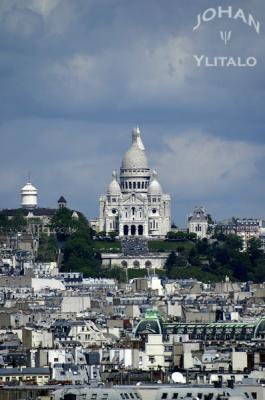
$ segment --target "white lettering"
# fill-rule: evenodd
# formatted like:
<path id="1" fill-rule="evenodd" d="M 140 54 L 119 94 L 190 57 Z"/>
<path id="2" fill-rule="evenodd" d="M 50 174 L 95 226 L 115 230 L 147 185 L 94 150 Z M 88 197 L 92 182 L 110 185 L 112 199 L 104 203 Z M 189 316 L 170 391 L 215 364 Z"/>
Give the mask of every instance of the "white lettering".
<path id="1" fill-rule="evenodd" d="M 257 59 L 254 57 L 249 57 L 245 60 L 242 60 L 241 57 L 233 58 L 235 57 L 217 56 L 211 58 L 207 56 L 203 55 L 199 56 L 195 55 L 194 56 L 198 67 L 206 66 L 204 67 L 255 67 L 257 64 Z"/>
<path id="2" fill-rule="evenodd" d="M 193 27 L 193 31 L 197 30 L 200 26 L 201 26 L 202 22 L 208 22 L 212 20 L 217 17 L 220 19 L 226 16 L 230 19 L 236 19 L 234 20 L 240 19 L 243 23 L 247 24 L 255 30 L 258 35 L 260 32 L 260 22 L 254 19 L 254 18 L 252 14 L 248 14 L 248 19 L 247 17 L 243 10 L 244 9 L 238 8 L 238 10 L 233 13 L 233 9 L 232 6 L 226 7 L 228 8 L 222 8 L 224 7 L 220 6 L 219 5 L 217 9 L 213 8 L 209 8 L 205 10 L 202 14 L 198 14 L 197 17 L 197 22 L 195 26 Z"/>
<path id="3" fill-rule="evenodd" d="M 238 10 L 234 16 L 233 18 L 236 19 L 241 18 L 243 22 L 247 24 L 247 20 L 244 13 L 242 9 L 238 9 Z"/>
<path id="4" fill-rule="evenodd" d="M 208 8 L 210 9 L 205 10 L 203 13 L 202 17 L 203 21 L 207 22 L 215 18 L 217 14 L 217 13 L 216 9 L 212 8 Z"/>
<path id="5" fill-rule="evenodd" d="M 223 9 L 220 5 L 218 8 L 218 18 L 222 18 L 226 13 L 228 17 L 228 18 L 232 18 L 232 6 L 230 6 L 226 9 Z"/>
<path id="6" fill-rule="evenodd" d="M 257 34 L 261 33 L 260 32 L 260 25 L 259 21 L 255 21 L 254 16 L 253 18 L 252 14 L 249 14 L 249 16 L 248 23 L 251 28 L 253 26 L 256 31 Z"/>
<path id="7" fill-rule="evenodd" d="M 201 16 L 199 13 L 197 16 L 197 24 L 193 27 L 193 31 L 198 29 L 200 27 L 201 23 Z"/>
<path id="8" fill-rule="evenodd" d="M 227 67 L 231 66 L 235 66 L 233 67 L 237 66 L 236 62 L 233 57 L 229 57 L 226 65 Z"/>
<path id="9" fill-rule="evenodd" d="M 201 64 L 201 63 L 204 57 L 204 55 L 199 56 L 195 55 L 194 56 L 195 60 L 196 58 L 197 66 L 199 66 L 200 68 Z"/>
<path id="10" fill-rule="evenodd" d="M 257 65 L 257 59 L 254 57 L 248 57 L 246 61 L 248 66 L 251 67 L 253 67 Z"/>

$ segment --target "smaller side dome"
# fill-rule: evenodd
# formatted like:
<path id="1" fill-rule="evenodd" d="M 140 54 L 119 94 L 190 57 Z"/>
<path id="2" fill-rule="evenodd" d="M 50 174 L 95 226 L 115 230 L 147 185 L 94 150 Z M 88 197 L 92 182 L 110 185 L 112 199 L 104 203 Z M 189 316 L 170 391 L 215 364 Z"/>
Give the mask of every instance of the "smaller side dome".
<path id="1" fill-rule="evenodd" d="M 119 184 L 117 180 L 117 174 L 115 170 L 114 170 L 112 174 L 112 180 L 110 184 L 109 185 L 107 192 L 108 195 L 117 196 L 121 195 L 121 189 Z"/>
<path id="2" fill-rule="evenodd" d="M 156 171 L 155 170 L 152 172 L 152 176 L 151 181 L 149 185 L 148 191 L 148 195 L 162 195 L 163 191 L 162 192 L 162 188 L 159 182 L 158 181 L 158 175 Z"/>

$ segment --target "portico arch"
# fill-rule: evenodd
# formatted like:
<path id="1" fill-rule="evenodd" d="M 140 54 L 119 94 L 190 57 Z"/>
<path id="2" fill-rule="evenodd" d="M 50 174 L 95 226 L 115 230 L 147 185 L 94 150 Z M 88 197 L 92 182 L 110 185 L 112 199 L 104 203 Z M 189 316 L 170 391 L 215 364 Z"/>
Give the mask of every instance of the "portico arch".
<path id="1" fill-rule="evenodd" d="M 142 236 L 143 234 L 143 225 L 139 225 L 138 228 L 138 235 Z"/>
<path id="2" fill-rule="evenodd" d="M 123 230 L 123 232 L 125 236 L 128 236 L 129 230 L 128 225 L 124 225 Z"/>

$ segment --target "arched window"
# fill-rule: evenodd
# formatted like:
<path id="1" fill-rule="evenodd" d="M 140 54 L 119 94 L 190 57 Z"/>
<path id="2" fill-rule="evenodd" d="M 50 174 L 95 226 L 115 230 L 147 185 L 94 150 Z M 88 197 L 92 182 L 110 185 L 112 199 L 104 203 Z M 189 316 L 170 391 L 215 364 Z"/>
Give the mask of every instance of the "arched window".
<path id="1" fill-rule="evenodd" d="M 124 225 L 123 230 L 124 235 L 127 236 L 129 231 L 128 226 L 129 225 Z"/>
<path id="2" fill-rule="evenodd" d="M 136 189 L 136 182 L 133 182 L 133 188 Z"/>
<path id="3" fill-rule="evenodd" d="M 121 265 L 123 268 L 127 268 L 128 264 L 124 259 L 121 263 Z"/>
<path id="4" fill-rule="evenodd" d="M 142 182 L 142 189 L 144 189 L 144 182 Z"/>
<path id="5" fill-rule="evenodd" d="M 132 215 L 135 215 L 135 207 L 132 207 Z"/>
<path id="6" fill-rule="evenodd" d="M 139 236 L 143 235 L 143 225 L 139 225 L 138 228 L 138 235 L 141 235 Z"/>
<path id="7" fill-rule="evenodd" d="M 129 189 L 133 188 L 132 187 L 132 183 L 130 181 L 129 183 Z"/>
<path id="8" fill-rule="evenodd" d="M 136 261 L 133 261 L 133 265 L 135 268 L 139 268 L 140 266 L 140 264 L 138 260 L 134 260 Z"/>
<path id="9" fill-rule="evenodd" d="M 147 260 L 145 263 L 145 267 L 150 268 L 152 267 L 152 264 L 150 260 Z"/>
<path id="10" fill-rule="evenodd" d="M 131 234 L 133 237 L 136 233 L 136 227 L 137 226 L 133 225 L 131 227 Z"/>
<path id="11" fill-rule="evenodd" d="M 140 182 L 137 183 L 137 188 L 140 189 Z"/>

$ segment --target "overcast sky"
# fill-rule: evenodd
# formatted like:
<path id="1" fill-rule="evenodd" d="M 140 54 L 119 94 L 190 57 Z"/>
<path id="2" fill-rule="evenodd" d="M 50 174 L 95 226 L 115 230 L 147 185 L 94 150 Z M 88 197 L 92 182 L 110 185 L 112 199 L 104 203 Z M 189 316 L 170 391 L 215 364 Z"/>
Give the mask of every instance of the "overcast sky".
<path id="1" fill-rule="evenodd" d="M 20 206 L 19 189 L 26 182 L 28 171 L 32 172 L 32 183 L 39 189 L 39 205 L 54 207 L 61 193 L 65 196 L 70 206 L 83 212 L 89 217 L 98 216 L 98 196 L 105 192 L 113 169 L 119 170 L 122 157 L 130 144 L 132 127 L 139 124 L 151 168 L 157 169 L 163 190 L 172 194 L 172 214 L 176 225 L 185 226 L 187 214 L 197 205 L 204 205 L 207 211 L 218 219 L 234 216 L 265 217 L 265 77 L 264 58 L 265 50 L 264 31 L 265 2 L 261 0 L 20 0 L 0 0 L 0 119 L 0 209 Z M 204 24 L 194 32 L 198 13 L 219 5 L 224 8 L 233 5 L 233 15 L 240 8 L 260 22 L 260 35 L 241 19 L 215 19 Z M 224 68 L 196 67 L 194 55 L 242 57 L 243 62 L 248 56 L 256 57 L 257 65 L 253 68 L 236 67 Z M 231 40 L 226 46 L 220 38 L 220 30 L 231 31 Z"/>

